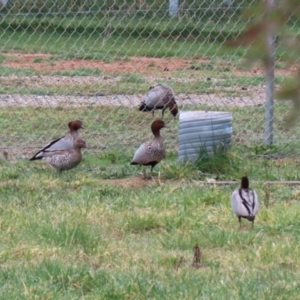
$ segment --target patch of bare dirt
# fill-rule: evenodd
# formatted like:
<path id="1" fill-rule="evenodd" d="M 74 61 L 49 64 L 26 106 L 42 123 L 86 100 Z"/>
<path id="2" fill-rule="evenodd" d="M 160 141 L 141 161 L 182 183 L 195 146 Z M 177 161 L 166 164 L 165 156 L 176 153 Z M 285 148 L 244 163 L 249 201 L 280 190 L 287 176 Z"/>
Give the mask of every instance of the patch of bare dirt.
<path id="1" fill-rule="evenodd" d="M 102 61 L 78 59 L 53 61 L 50 55 L 41 53 L 31 54 L 8 53 L 4 65 L 14 68 L 26 68 L 46 71 L 75 70 L 79 68 L 91 68 L 91 76 L 58 76 L 48 75 L 20 76 L 16 75 L 0 76 L 0 84 L 6 86 L 14 86 L 21 85 L 25 87 L 42 86 L 61 86 L 70 87 L 82 84 L 89 85 L 101 82 L 116 84 L 122 77 L 122 73 L 138 72 L 150 85 L 155 85 L 157 81 L 165 79 L 180 83 L 187 82 L 197 82 L 209 80 L 212 84 L 215 82 L 227 80 L 223 78 L 208 78 L 205 66 L 213 62 L 210 58 L 202 57 L 194 57 L 193 60 L 170 58 L 159 58 L 133 57 L 126 61 L 113 61 L 109 63 Z M 108 105 L 136 107 L 140 103 L 145 94 L 123 95 L 102 95 L 88 96 L 74 95 L 70 96 L 64 95 L 53 95 L 49 96 L 41 95 L 32 95 L 4 94 L 0 96 L 0 106 L 26 106 L 30 105 L 45 106 L 55 106 L 62 105 L 66 106 L 95 105 Z M 222 106 L 243 106 L 262 105 L 265 100 L 265 85 L 257 86 L 236 86 L 224 87 L 220 90 L 213 93 L 191 94 L 192 93 L 181 94 L 177 94 L 177 98 L 179 106 L 198 104 Z M 228 66 L 229 71 L 228 76 L 232 74 L 236 76 L 262 76 L 266 73 L 262 67 L 256 66 L 248 70 L 241 70 L 238 65 L 233 63 Z M 282 69 L 276 69 L 276 75 L 284 75 L 286 76 L 294 74 L 298 69 L 294 66 L 289 66 L 288 68 Z M 115 73 L 114 76 L 105 75 L 103 76 L 93 76 L 93 70 L 98 69 L 111 74 Z M 181 71 L 191 71 L 179 78 L 172 76 L 174 70 Z M 212 65 L 221 69 L 227 67 L 227 62 L 223 61 Z M 202 66 L 204 70 L 192 70 L 192 64 Z"/>
<path id="2" fill-rule="evenodd" d="M 20 54 L 22 53 L 15 54 L 13 53 L 8 56 L 4 65 L 13 68 L 26 68 L 41 71 L 52 71 L 73 70 L 83 68 L 98 69 L 105 72 L 112 73 L 126 73 L 137 72 L 143 74 L 148 74 L 159 72 L 177 71 L 190 69 L 192 61 L 187 59 L 169 58 L 132 57 L 127 60 L 119 60 L 108 62 L 97 60 L 72 59 L 68 60 L 51 60 L 51 55 L 42 53 L 32 54 Z M 264 69 L 258 66 L 245 70 L 234 68 L 231 71 L 238 75 L 264 75 L 265 73 Z M 292 66 L 284 69 L 276 69 L 276 74 L 285 75 L 289 75 L 296 72 L 296 67 Z M 210 59 L 202 57 L 193 59 L 193 64 L 208 63 Z"/>
<path id="3" fill-rule="evenodd" d="M 243 70 L 240 69 L 234 70 L 234 74 L 244 76 L 251 75 L 255 76 L 256 75 L 265 75 L 266 72 L 265 72 L 264 68 L 260 67 L 252 67 L 254 68 Z M 291 66 L 291 67 L 284 69 L 275 69 L 275 74 L 278 75 L 287 75 L 285 76 L 293 75 L 297 73 L 297 67 L 295 66 Z"/>
<path id="4" fill-rule="evenodd" d="M 155 71 L 170 71 L 186 69 L 190 64 L 190 60 L 183 59 L 163 58 L 133 57 L 127 60 L 120 60 L 108 62 L 97 60 L 71 59 L 73 60 L 59 60 L 53 61 L 49 60 L 50 56 L 46 54 L 17 54 L 15 55 L 11 55 L 4 65 L 14 68 L 24 68 L 33 69 L 39 71 L 48 71 L 71 70 L 83 68 L 99 69 L 100 70 L 111 73 L 123 73 L 132 72 L 147 73 Z"/>

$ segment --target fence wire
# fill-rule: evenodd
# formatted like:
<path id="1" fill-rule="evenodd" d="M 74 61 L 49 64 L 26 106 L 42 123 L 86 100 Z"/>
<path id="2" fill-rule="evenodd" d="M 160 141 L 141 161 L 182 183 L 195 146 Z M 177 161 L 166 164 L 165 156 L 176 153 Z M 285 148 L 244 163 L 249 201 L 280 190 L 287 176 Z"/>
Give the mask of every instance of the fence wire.
<path id="1" fill-rule="evenodd" d="M 169 1 L 157 0 L 126 1 L 122 0 L 86 1 L 11 1 L 1 0 L 0 5 L 0 64 L 0 97 L 2 130 L 0 134 L 2 142 L 1 148 L 17 154 L 28 155 L 52 139 L 67 132 L 67 123 L 74 119 L 82 119 L 86 125 L 82 133 L 93 151 L 109 151 L 116 148 L 131 155 L 138 144 L 151 136 L 149 129 L 153 115 L 137 111 L 150 86 L 162 83 L 174 88 L 179 110 L 210 110 L 231 111 L 233 115 L 233 145 L 254 147 L 264 142 L 265 71 L 258 63 L 245 70 L 243 63 L 247 49 L 240 47 L 232 49 L 223 47 L 226 40 L 239 35 L 252 18 L 244 19 L 242 12 L 257 1 L 229 0 L 181 1 L 177 17 L 169 17 Z M 287 132 L 281 123 L 289 104 L 275 103 L 274 144 L 292 153 L 297 152 L 298 136 L 297 127 Z M 171 150 L 177 150 L 178 121 L 166 112 L 165 119 L 170 125 L 165 133 L 167 146 Z M 276 85 L 293 72 L 286 64 L 286 53 L 280 51 L 276 57 Z M 300 29 L 299 23 L 291 18 L 287 26 L 297 35 Z M 159 117 L 162 112 L 156 111 L 154 116 Z"/>

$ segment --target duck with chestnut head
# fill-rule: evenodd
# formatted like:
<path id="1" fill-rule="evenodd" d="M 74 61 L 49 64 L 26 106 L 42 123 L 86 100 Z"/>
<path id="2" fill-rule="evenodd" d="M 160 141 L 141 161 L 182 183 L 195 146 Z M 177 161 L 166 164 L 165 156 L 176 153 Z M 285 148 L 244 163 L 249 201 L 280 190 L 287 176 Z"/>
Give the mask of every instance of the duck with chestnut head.
<path id="1" fill-rule="evenodd" d="M 157 85 L 153 87 L 152 88 L 151 86 L 139 108 L 140 111 L 145 111 L 152 112 L 153 118 L 154 116 L 154 110 L 162 110 L 162 120 L 164 116 L 164 111 L 168 108 L 174 118 L 177 116 L 178 112 L 178 107 L 175 98 L 175 94 L 172 88 L 166 85 L 160 84 Z"/>
<path id="2" fill-rule="evenodd" d="M 151 166 L 151 176 L 154 167 L 165 157 L 165 148 L 163 142 L 163 138 L 160 134 L 160 130 L 166 126 L 163 120 L 157 119 L 152 122 L 151 126 L 151 130 L 154 136 L 152 140 L 141 144 L 137 150 L 136 150 L 131 162 L 131 165 Z M 144 169 L 144 179 L 150 179 L 147 175 Z"/>
<path id="3" fill-rule="evenodd" d="M 82 128 L 83 128 L 83 122 L 79 120 L 75 120 L 68 123 L 69 130 L 69 134 L 66 135 L 54 140 L 53 141 L 49 143 L 36 153 L 30 160 L 38 160 L 43 158 L 45 153 L 57 150 L 74 149 L 74 141 L 81 137 L 80 136 L 78 130 Z"/>
<path id="4" fill-rule="evenodd" d="M 81 161 L 82 159 L 82 155 L 81 150 L 86 147 L 86 143 L 83 139 L 79 138 L 78 139 L 74 141 L 73 149 L 55 150 L 44 152 L 42 159 L 46 161 L 53 167 L 59 171 L 59 172 L 69 170 L 76 167 Z"/>

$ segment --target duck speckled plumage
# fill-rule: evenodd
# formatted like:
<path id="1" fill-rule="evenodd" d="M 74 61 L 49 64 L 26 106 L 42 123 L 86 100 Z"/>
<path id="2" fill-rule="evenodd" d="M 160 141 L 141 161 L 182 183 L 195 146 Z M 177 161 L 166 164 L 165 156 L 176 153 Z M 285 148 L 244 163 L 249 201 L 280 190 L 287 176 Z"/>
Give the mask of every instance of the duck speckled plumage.
<path id="1" fill-rule="evenodd" d="M 68 170 L 74 168 L 80 163 L 82 159 L 82 155 L 81 150 L 82 148 L 86 148 L 86 142 L 82 139 L 78 138 L 74 143 L 73 149 L 57 150 L 49 151 L 45 152 L 42 158 L 42 159 L 46 160 L 49 164 L 59 171 L 63 171 Z"/>
<path id="2" fill-rule="evenodd" d="M 243 176 L 241 180 L 241 187 L 237 189 L 232 193 L 231 198 L 231 202 L 232 208 L 234 212 L 237 216 L 241 227 L 241 218 L 244 218 L 252 222 L 252 229 L 253 227 L 255 218 L 259 210 L 259 204 L 258 197 L 255 191 L 254 190 L 249 188 L 249 181 L 247 176 Z"/>
<path id="3" fill-rule="evenodd" d="M 163 143 L 163 139 L 160 134 L 160 130 L 166 126 L 163 120 L 157 119 L 152 122 L 151 127 L 154 136 L 153 140 L 146 142 L 140 145 L 140 146 L 136 151 L 131 161 L 131 165 L 136 165 L 151 166 L 151 175 L 155 165 L 159 163 L 165 156 L 165 149 Z M 144 169 L 144 179 L 148 178 Z"/>
<path id="4" fill-rule="evenodd" d="M 160 84 L 157 85 L 153 87 L 152 88 L 151 86 L 139 108 L 140 111 L 151 111 L 154 118 L 154 110 L 162 109 L 162 119 L 164 116 L 164 111 L 168 108 L 173 116 L 174 116 L 174 119 L 178 113 L 178 107 L 175 98 L 175 94 L 172 88 L 166 85 Z"/>
<path id="5" fill-rule="evenodd" d="M 51 142 L 44 147 L 35 154 L 30 160 L 38 160 L 43 158 L 45 154 L 45 153 L 57 150 L 73 149 L 74 147 L 74 141 L 79 138 L 80 138 L 78 130 L 82 128 L 83 128 L 83 122 L 79 120 L 75 120 L 68 123 L 68 125 L 70 132 L 68 135 L 59 138 Z"/>

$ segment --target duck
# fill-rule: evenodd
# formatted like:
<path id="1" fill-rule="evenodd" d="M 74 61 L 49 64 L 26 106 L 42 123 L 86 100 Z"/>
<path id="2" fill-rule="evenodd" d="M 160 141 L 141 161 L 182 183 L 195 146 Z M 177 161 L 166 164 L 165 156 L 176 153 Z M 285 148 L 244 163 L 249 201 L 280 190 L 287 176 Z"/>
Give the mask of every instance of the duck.
<path id="1" fill-rule="evenodd" d="M 60 172 L 72 169 L 74 168 L 81 162 L 82 158 L 82 154 L 81 150 L 86 147 L 86 143 L 83 139 L 79 138 L 78 139 L 74 141 L 73 149 L 55 150 L 47 151 L 43 153 L 42 159 L 49 163 L 49 164 Z"/>
<path id="2" fill-rule="evenodd" d="M 164 116 L 164 111 L 168 108 L 175 119 L 178 113 L 178 107 L 175 98 L 175 94 L 172 88 L 167 85 L 161 84 L 159 84 L 155 86 L 151 86 L 139 108 L 139 111 L 145 111 L 152 112 L 153 119 L 154 117 L 154 110 L 156 110 L 161 109 L 162 111 L 162 120 Z"/>
<path id="3" fill-rule="evenodd" d="M 30 161 L 42 159 L 44 156 L 46 152 L 50 152 L 56 150 L 74 149 L 74 141 L 80 137 L 78 130 L 82 128 L 83 128 L 83 122 L 80 120 L 76 120 L 74 121 L 70 121 L 68 124 L 69 130 L 69 134 L 54 140 L 53 141 L 49 143 L 40 150 L 32 157 L 29 159 Z"/>
<path id="4" fill-rule="evenodd" d="M 255 190 L 249 188 L 249 180 L 247 176 L 243 176 L 241 179 L 241 186 L 232 193 L 231 198 L 231 203 L 233 212 L 235 213 L 238 218 L 241 229 L 241 218 L 244 218 L 251 222 L 252 222 L 252 228 L 254 227 L 254 223 L 256 215 L 258 214 L 259 208 L 259 202 L 257 194 Z"/>
<path id="5" fill-rule="evenodd" d="M 165 123 L 162 119 L 157 119 L 152 122 L 151 126 L 151 130 L 154 136 L 153 140 L 142 143 L 139 147 L 135 152 L 130 164 L 132 165 L 151 166 L 151 176 L 154 167 L 159 163 L 160 163 L 163 158 L 165 158 L 165 148 L 163 142 L 163 138 L 160 134 L 161 129 L 166 127 Z M 145 168 L 143 172 L 144 174 L 144 179 L 152 179 L 152 176 L 148 177 Z"/>

